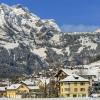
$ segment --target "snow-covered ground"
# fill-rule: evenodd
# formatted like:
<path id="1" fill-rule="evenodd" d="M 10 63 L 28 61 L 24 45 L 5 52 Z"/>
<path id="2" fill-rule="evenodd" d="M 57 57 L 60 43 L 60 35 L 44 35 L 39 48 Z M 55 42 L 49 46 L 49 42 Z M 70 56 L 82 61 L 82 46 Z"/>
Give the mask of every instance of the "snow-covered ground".
<path id="1" fill-rule="evenodd" d="M 88 49 L 96 50 L 96 49 L 98 45 L 97 44 L 92 42 L 90 38 L 89 40 L 89 37 L 83 37 L 85 38 L 82 37 L 78 40 L 81 41 L 81 45 L 83 45 L 78 49 L 77 53 L 80 53 L 83 49 L 85 47 L 91 47 Z"/>
<path id="2" fill-rule="evenodd" d="M 40 48 L 36 49 L 32 50 L 34 51 L 30 51 L 38 55 L 43 58 L 46 58 L 46 50 L 47 52 L 46 48 Z"/>
<path id="3" fill-rule="evenodd" d="M 54 50 L 52 51 L 54 51 L 58 54 L 63 54 L 62 49 L 51 48 Z"/>
<path id="4" fill-rule="evenodd" d="M 21 99 L 17 99 L 5 98 L 0 98 L 0 100 L 100 100 L 100 98 L 29 98 Z"/>

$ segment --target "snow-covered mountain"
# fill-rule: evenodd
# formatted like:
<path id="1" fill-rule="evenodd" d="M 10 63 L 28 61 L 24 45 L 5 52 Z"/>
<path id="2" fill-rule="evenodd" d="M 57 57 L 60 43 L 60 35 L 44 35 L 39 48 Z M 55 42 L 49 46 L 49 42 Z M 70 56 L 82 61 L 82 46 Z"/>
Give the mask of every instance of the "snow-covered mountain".
<path id="1" fill-rule="evenodd" d="M 5 76 L 10 77 L 16 73 L 16 75 L 24 74 L 24 73 L 28 74 L 32 74 L 33 72 L 38 71 L 44 68 L 50 68 L 48 67 L 56 68 L 61 66 L 65 66 L 69 65 L 69 59 L 74 60 L 76 64 L 82 64 L 83 59 L 84 60 L 84 64 L 89 63 L 99 59 L 100 51 L 100 33 L 98 32 L 83 32 L 63 33 L 60 28 L 53 19 L 42 19 L 29 11 L 26 7 L 20 6 L 22 5 L 9 6 L 5 4 L 1 4 L 0 7 L 0 76 L 7 77 Z M 9 75 L 10 71 L 12 73 Z"/>
<path id="2" fill-rule="evenodd" d="M 11 7 L 7 5 L 3 4 L 1 4 L 0 7 L 0 34 L 1 32 L 0 37 L 2 39 L 8 40 L 8 42 L 2 41 L 1 44 L 2 46 L 7 48 L 8 49 L 17 47 L 20 42 L 21 44 L 21 42 L 25 44 L 26 45 L 30 45 L 28 44 L 33 45 L 35 41 L 34 37 L 35 39 L 36 37 L 36 44 L 37 42 L 41 42 L 43 41 L 39 41 L 39 37 L 43 38 L 42 37 L 49 34 L 46 33 L 49 32 L 53 30 L 54 31 L 60 31 L 60 29 L 58 25 L 56 24 L 54 20 L 50 19 L 41 19 L 37 16 L 29 12 L 27 8 L 25 8 L 20 5 L 13 6 Z M 13 44 L 14 43 L 16 44 Z M 8 46 L 9 45 L 11 46 Z"/>

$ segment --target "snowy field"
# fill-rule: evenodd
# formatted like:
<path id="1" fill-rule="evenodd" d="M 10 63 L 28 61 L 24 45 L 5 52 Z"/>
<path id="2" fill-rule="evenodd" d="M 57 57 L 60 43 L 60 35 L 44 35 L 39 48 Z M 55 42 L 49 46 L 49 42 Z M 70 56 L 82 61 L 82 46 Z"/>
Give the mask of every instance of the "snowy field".
<path id="1" fill-rule="evenodd" d="M 5 98 L 0 98 L 0 100 L 100 100 L 100 98 L 29 98 L 21 99 L 17 99 Z"/>

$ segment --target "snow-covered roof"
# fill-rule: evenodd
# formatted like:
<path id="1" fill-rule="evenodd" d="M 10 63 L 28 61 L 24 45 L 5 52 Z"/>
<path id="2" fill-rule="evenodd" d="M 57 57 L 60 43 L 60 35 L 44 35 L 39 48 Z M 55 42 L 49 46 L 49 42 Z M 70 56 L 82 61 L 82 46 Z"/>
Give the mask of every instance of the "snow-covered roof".
<path id="1" fill-rule="evenodd" d="M 97 68 L 95 67 L 99 68 L 98 67 L 100 68 L 100 60 L 95 62 L 94 62 L 90 64 L 89 65 L 90 69 L 92 69 L 93 67 Z"/>
<path id="2" fill-rule="evenodd" d="M 89 69 L 89 65 L 84 65 L 84 69 L 82 69 L 83 71 L 83 76 L 84 74 L 87 75 L 96 75 L 97 77 L 98 71 L 97 69 Z M 62 70 L 65 74 L 69 75 L 74 74 L 79 74 L 80 73 L 80 69 L 77 69 L 80 68 L 82 68 L 81 64 L 80 66 L 77 66 L 79 67 L 75 69 L 61 69 L 61 72 Z"/>
<path id="3" fill-rule="evenodd" d="M 75 74 L 73 74 L 60 81 L 61 82 L 80 82 L 87 81 L 85 82 L 89 81 L 89 80 Z"/>
<path id="4" fill-rule="evenodd" d="M 50 78 L 41 78 L 39 79 L 44 85 L 46 81 L 46 84 L 49 84 L 50 80 Z"/>
<path id="5" fill-rule="evenodd" d="M 29 89 L 34 90 L 39 89 L 39 86 L 28 86 Z"/>
<path id="6" fill-rule="evenodd" d="M 89 69 L 86 74 L 87 75 L 97 75 L 98 71 L 97 73 L 97 70 L 93 70 Z"/>
<path id="7" fill-rule="evenodd" d="M 88 75 L 96 75 L 97 78 L 99 78 L 98 75 L 99 77 L 100 65 L 100 60 L 95 62 L 94 62 L 88 65 L 89 67 L 87 74 Z"/>
<path id="8" fill-rule="evenodd" d="M 35 83 L 36 85 L 35 80 L 26 80 L 21 82 L 29 86 L 31 85 L 35 85 Z"/>
<path id="9" fill-rule="evenodd" d="M 68 75 L 70 75 L 78 72 L 78 70 L 76 69 L 70 70 L 72 69 L 61 69 L 62 71 Z"/>
<path id="10" fill-rule="evenodd" d="M 5 91 L 5 87 L 0 87 L 0 91 Z"/>
<path id="11" fill-rule="evenodd" d="M 15 89 L 20 88 L 18 87 L 22 85 L 20 84 L 13 84 L 9 86 L 8 85 L 7 89 Z"/>

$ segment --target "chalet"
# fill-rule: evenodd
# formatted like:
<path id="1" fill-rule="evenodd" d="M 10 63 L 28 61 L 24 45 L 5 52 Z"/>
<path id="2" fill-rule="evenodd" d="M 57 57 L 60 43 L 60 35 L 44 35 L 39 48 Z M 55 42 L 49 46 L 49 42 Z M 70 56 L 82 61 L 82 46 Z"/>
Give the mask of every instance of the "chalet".
<path id="1" fill-rule="evenodd" d="M 65 69 L 61 69 L 56 73 L 55 77 L 59 80 L 63 79 L 72 74 L 74 74 L 78 75 L 82 77 L 90 80 L 91 84 L 95 81 L 96 81 L 96 74 L 91 70 L 87 68 L 82 68 L 84 69 L 80 68 L 76 68 L 72 69 L 69 68 Z"/>
<path id="2" fill-rule="evenodd" d="M 40 97 L 41 97 L 41 93 L 39 92 L 40 90 L 39 86 L 37 86 L 37 81 L 36 80 L 32 80 L 28 79 L 29 80 L 21 81 L 22 84 L 28 85 L 27 86 L 29 89 L 29 97 L 35 98 Z"/>
<path id="3" fill-rule="evenodd" d="M 0 87 L 0 97 L 5 97 L 6 95 L 6 87 Z"/>
<path id="4" fill-rule="evenodd" d="M 59 80 L 63 79 L 72 74 L 79 74 L 80 70 L 81 69 L 75 68 L 73 69 L 69 68 L 65 68 L 67 69 L 61 69 L 56 73 L 55 77 Z"/>
<path id="5" fill-rule="evenodd" d="M 60 97 L 88 97 L 89 95 L 89 80 L 77 75 L 73 74 L 71 75 L 70 75 L 67 77 L 61 80 L 60 81 Z"/>
<path id="6" fill-rule="evenodd" d="M 29 87 L 28 89 L 27 85 L 23 84 L 13 84 L 10 86 L 8 86 L 6 91 L 7 93 L 7 97 L 10 98 L 21 98 L 26 97 L 29 93 Z"/>

